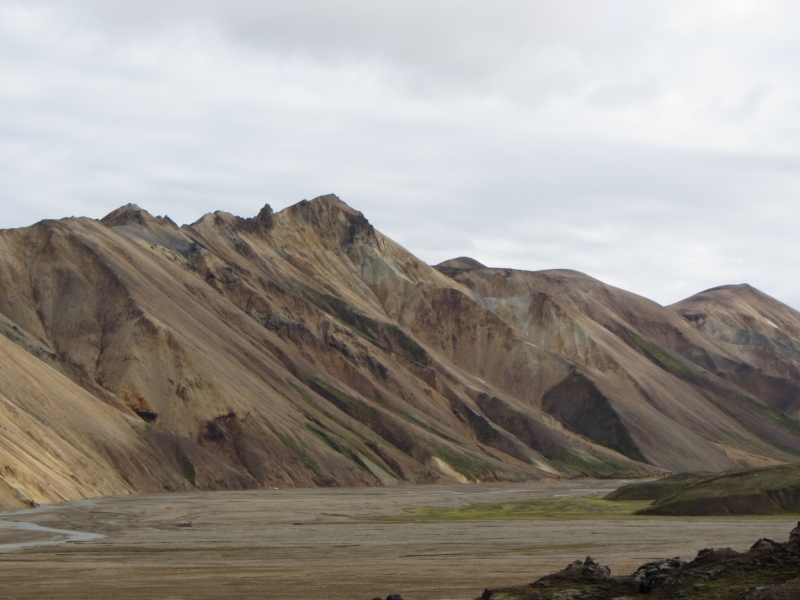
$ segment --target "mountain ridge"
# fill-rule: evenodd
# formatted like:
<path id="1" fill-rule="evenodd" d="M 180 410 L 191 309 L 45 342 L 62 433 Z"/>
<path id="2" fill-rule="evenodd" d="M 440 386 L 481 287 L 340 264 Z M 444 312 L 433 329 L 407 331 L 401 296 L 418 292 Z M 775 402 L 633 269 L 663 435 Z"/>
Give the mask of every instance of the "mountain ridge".
<path id="1" fill-rule="evenodd" d="M 681 313 L 570 270 L 530 272 L 488 268 L 465 256 L 431 267 L 374 228 L 364 215 L 330 194 L 274 212 L 268 205 L 250 219 L 219 211 L 182 226 L 129 204 L 98 220 L 84 218 L 44 221 L 27 228 L 0 231 L 0 330 L 12 344 L 125 418 L 151 455 L 171 454 L 153 474 L 152 483 L 115 488 L 113 493 L 148 491 L 168 480 L 173 489 L 226 489 L 233 486 L 392 485 L 405 482 L 527 480 L 543 477 L 636 476 L 683 470 L 717 470 L 788 462 L 800 455 L 800 430 L 790 412 L 797 385 L 793 359 L 795 314 L 780 312 L 788 340 L 774 339 L 769 373 L 760 373 L 753 354 L 708 333 Z M 7 506 L 65 498 L 17 481 L 17 495 L 0 492 Z M 25 383 L 9 373 L 0 390 L 8 398 Z M 165 431 L 180 438 L 180 453 L 156 440 Z M 0 461 L 14 453 L 0 436 Z M 125 479 L 127 466 L 109 465 L 110 473 Z M 85 485 L 76 497 L 108 492 Z M 51 384 L 53 398 L 67 384 Z"/>

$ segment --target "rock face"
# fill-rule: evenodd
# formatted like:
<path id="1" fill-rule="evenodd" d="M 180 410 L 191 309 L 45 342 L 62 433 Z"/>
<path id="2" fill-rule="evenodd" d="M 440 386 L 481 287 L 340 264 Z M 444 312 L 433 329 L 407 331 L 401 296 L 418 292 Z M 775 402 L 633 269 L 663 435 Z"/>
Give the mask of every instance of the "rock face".
<path id="1" fill-rule="evenodd" d="M 795 460 L 800 453 L 800 430 L 790 415 L 797 379 L 791 355 L 800 315 L 773 300 L 769 319 L 782 333 L 747 347 L 728 342 L 764 334 L 761 321 L 745 319 L 748 310 L 762 310 L 765 302 L 739 307 L 736 336 L 719 326 L 703 328 L 682 309 L 666 308 L 573 271 L 526 272 L 489 268 L 463 257 L 432 268 L 374 229 L 364 216 L 330 194 L 274 213 L 267 205 L 252 219 L 216 211 L 185 227 L 128 204 L 99 221 L 84 218 L 45 221 L 24 229 L 0 231 L 0 338 L 3 427 L 0 431 L 0 503 L 7 507 L 99 495 L 185 489 L 346 485 L 393 485 L 405 482 L 508 481 L 580 476 L 637 476 L 690 469 L 711 471 Z"/>
<path id="2" fill-rule="evenodd" d="M 765 538 L 758 541 L 744 554 L 728 549 L 701 549 L 694 560 L 686 563 L 679 558 L 666 559 L 647 563 L 630 575 L 613 577 L 609 570 L 587 556 L 586 562 L 576 561 L 560 572 L 543 577 L 527 586 L 484 591 L 479 600 L 562 600 L 566 599 L 607 600 L 635 597 L 646 594 L 650 597 L 665 599 L 692 598 L 698 599 L 768 600 L 797 598 L 800 591 L 800 523 L 791 533 L 789 542 L 781 543 Z"/>

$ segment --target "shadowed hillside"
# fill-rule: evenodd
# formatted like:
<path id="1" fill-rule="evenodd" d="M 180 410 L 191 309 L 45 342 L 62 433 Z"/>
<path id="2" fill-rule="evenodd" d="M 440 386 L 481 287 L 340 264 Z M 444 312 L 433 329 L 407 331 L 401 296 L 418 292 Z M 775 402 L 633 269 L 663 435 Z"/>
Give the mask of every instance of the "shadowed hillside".
<path id="1" fill-rule="evenodd" d="M 777 387 L 796 385 L 794 371 L 776 368 L 766 374 L 769 385 L 731 375 L 761 368 L 750 355 L 699 328 L 681 313 L 571 271 L 526 272 L 489 268 L 464 257 L 432 268 L 374 229 L 364 216 L 330 195 L 274 212 L 267 205 L 253 219 L 217 212 L 184 227 L 128 204 L 99 221 L 85 218 L 45 221 L 24 229 L 0 231 L 0 351 L 26 368 L 6 367 L 0 385 L 6 413 L 0 440 L 0 497 L 7 506 L 97 495 L 180 489 L 232 489 L 267 486 L 363 486 L 446 481 L 516 481 L 545 477 L 640 476 L 670 471 L 727 469 L 792 461 L 800 454 L 800 425 L 783 410 L 792 405 L 775 396 Z M 800 324 L 786 317 L 788 339 Z"/>

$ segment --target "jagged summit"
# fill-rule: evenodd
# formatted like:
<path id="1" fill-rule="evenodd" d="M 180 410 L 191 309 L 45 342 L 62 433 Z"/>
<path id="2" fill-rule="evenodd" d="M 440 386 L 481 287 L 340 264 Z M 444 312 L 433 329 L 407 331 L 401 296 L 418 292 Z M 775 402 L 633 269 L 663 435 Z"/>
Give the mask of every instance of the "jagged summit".
<path id="1" fill-rule="evenodd" d="M 330 193 L 315 197 L 311 200 L 304 199 L 297 203 L 288 207 L 283 210 L 290 210 L 296 207 L 321 206 L 330 209 L 334 207 L 351 212 L 358 212 L 341 199 L 334 193 Z"/>
<path id="2" fill-rule="evenodd" d="M 374 236 L 374 230 L 362 213 L 352 208 L 334 194 L 328 194 L 317 197 L 312 200 L 303 200 L 282 210 L 278 214 L 284 219 L 301 220 L 316 228 L 324 235 L 337 235 L 345 245 L 360 239 L 366 239 Z M 276 215 L 269 204 L 265 204 L 255 217 L 240 217 L 221 210 L 205 214 L 189 226 L 195 227 L 205 223 L 217 226 L 233 226 L 242 231 L 253 234 L 267 232 L 274 228 Z M 156 217 L 132 202 L 113 211 L 99 221 L 109 227 L 120 227 L 134 225 L 145 227 L 165 223 L 177 227 L 169 217 Z"/>
<path id="3" fill-rule="evenodd" d="M 353 216 L 355 215 L 364 215 L 351 207 L 334 194 L 326 194 L 309 200 L 305 199 L 287 207 L 277 213 L 280 216 L 306 220 L 312 223 L 319 221 L 321 215 Z"/>
<path id="4" fill-rule="evenodd" d="M 373 227 L 362 213 L 352 208 L 332 193 L 315 198 L 310 201 L 304 200 L 281 211 L 276 216 L 276 222 L 284 223 L 287 228 L 290 223 L 307 225 L 313 228 L 321 238 L 334 241 L 343 246 L 350 246 L 373 242 L 375 238 L 375 231 Z"/>
<path id="5" fill-rule="evenodd" d="M 270 231 L 274 226 L 274 212 L 269 204 L 265 204 L 256 216 L 251 218 L 237 218 L 237 225 L 239 229 L 252 233 L 264 233 Z"/>
<path id="6" fill-rule="evenodd" d="M 303 200 L 285 208 L 279 213 L 297 213 L 305 215 L 313 214 L 321 212 L 344 212 L 350 214 L 362 214 L 351 207 L 334 194 L 328 194 L 316 197 L 311 200 Z"/>

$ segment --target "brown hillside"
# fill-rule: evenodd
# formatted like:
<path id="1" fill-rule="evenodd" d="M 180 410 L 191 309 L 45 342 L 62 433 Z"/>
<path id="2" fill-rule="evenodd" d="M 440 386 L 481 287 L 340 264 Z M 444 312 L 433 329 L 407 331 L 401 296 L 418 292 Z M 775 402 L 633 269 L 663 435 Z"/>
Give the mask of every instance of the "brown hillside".
<path id="1" fill-rule="evenodd" d="M 616 431 L 620 441 L 627 435 L 649 462 L 675 471 L 727 469 L 731 465 L 770 464 L 774 459 L 792 460 L 797 452 L 798 423 L 763 404 L 761 399 L 722 376 L 725 370 L 743 370 L 751 368 L 737 354 L 697 330 L 675 311 L 577 272 L 569 271 L 524 272 L 505 269 L 472 269 L 455 271 L 452 277 L 482 297 L 484 305 L 543 348 L 567 357 L 592 381 L 596 390 L 576 408 L 574 399 L 587 397 L 587 384 L 582 381 L 561 391 L 562 400 L 546 411 L 603 445 L 615 447 L 603 432 Z M 590 432 L 588 428 L 598 429 L 598 419 L 606 421 L 599 431 Z"/>
<path id="2" fill-rule="evenodd" d="M 106 404 L 4 337 L 0 337 L 0 420 L 0 454 L 2 461 L 0 472 L 0 509 L 6 510 L 36 503 L 52 502 L 99 495 L 120 495 L 133 493 L 217 488 L 240 489 L 257 487 L 247 473 L 230 467 L 202 448 L 166 431 L 158 429 Z"/>
<path id="3" fill-rule="evenodd" d="M 746 284 L 713 288 L 670 306 L 699 331 L 710 337 L 737 359 L 735 364 L 720 365 L 719 374 L 776 408 L 794 417 L 800 414 L 800 313 L 752 287 Z"/>

